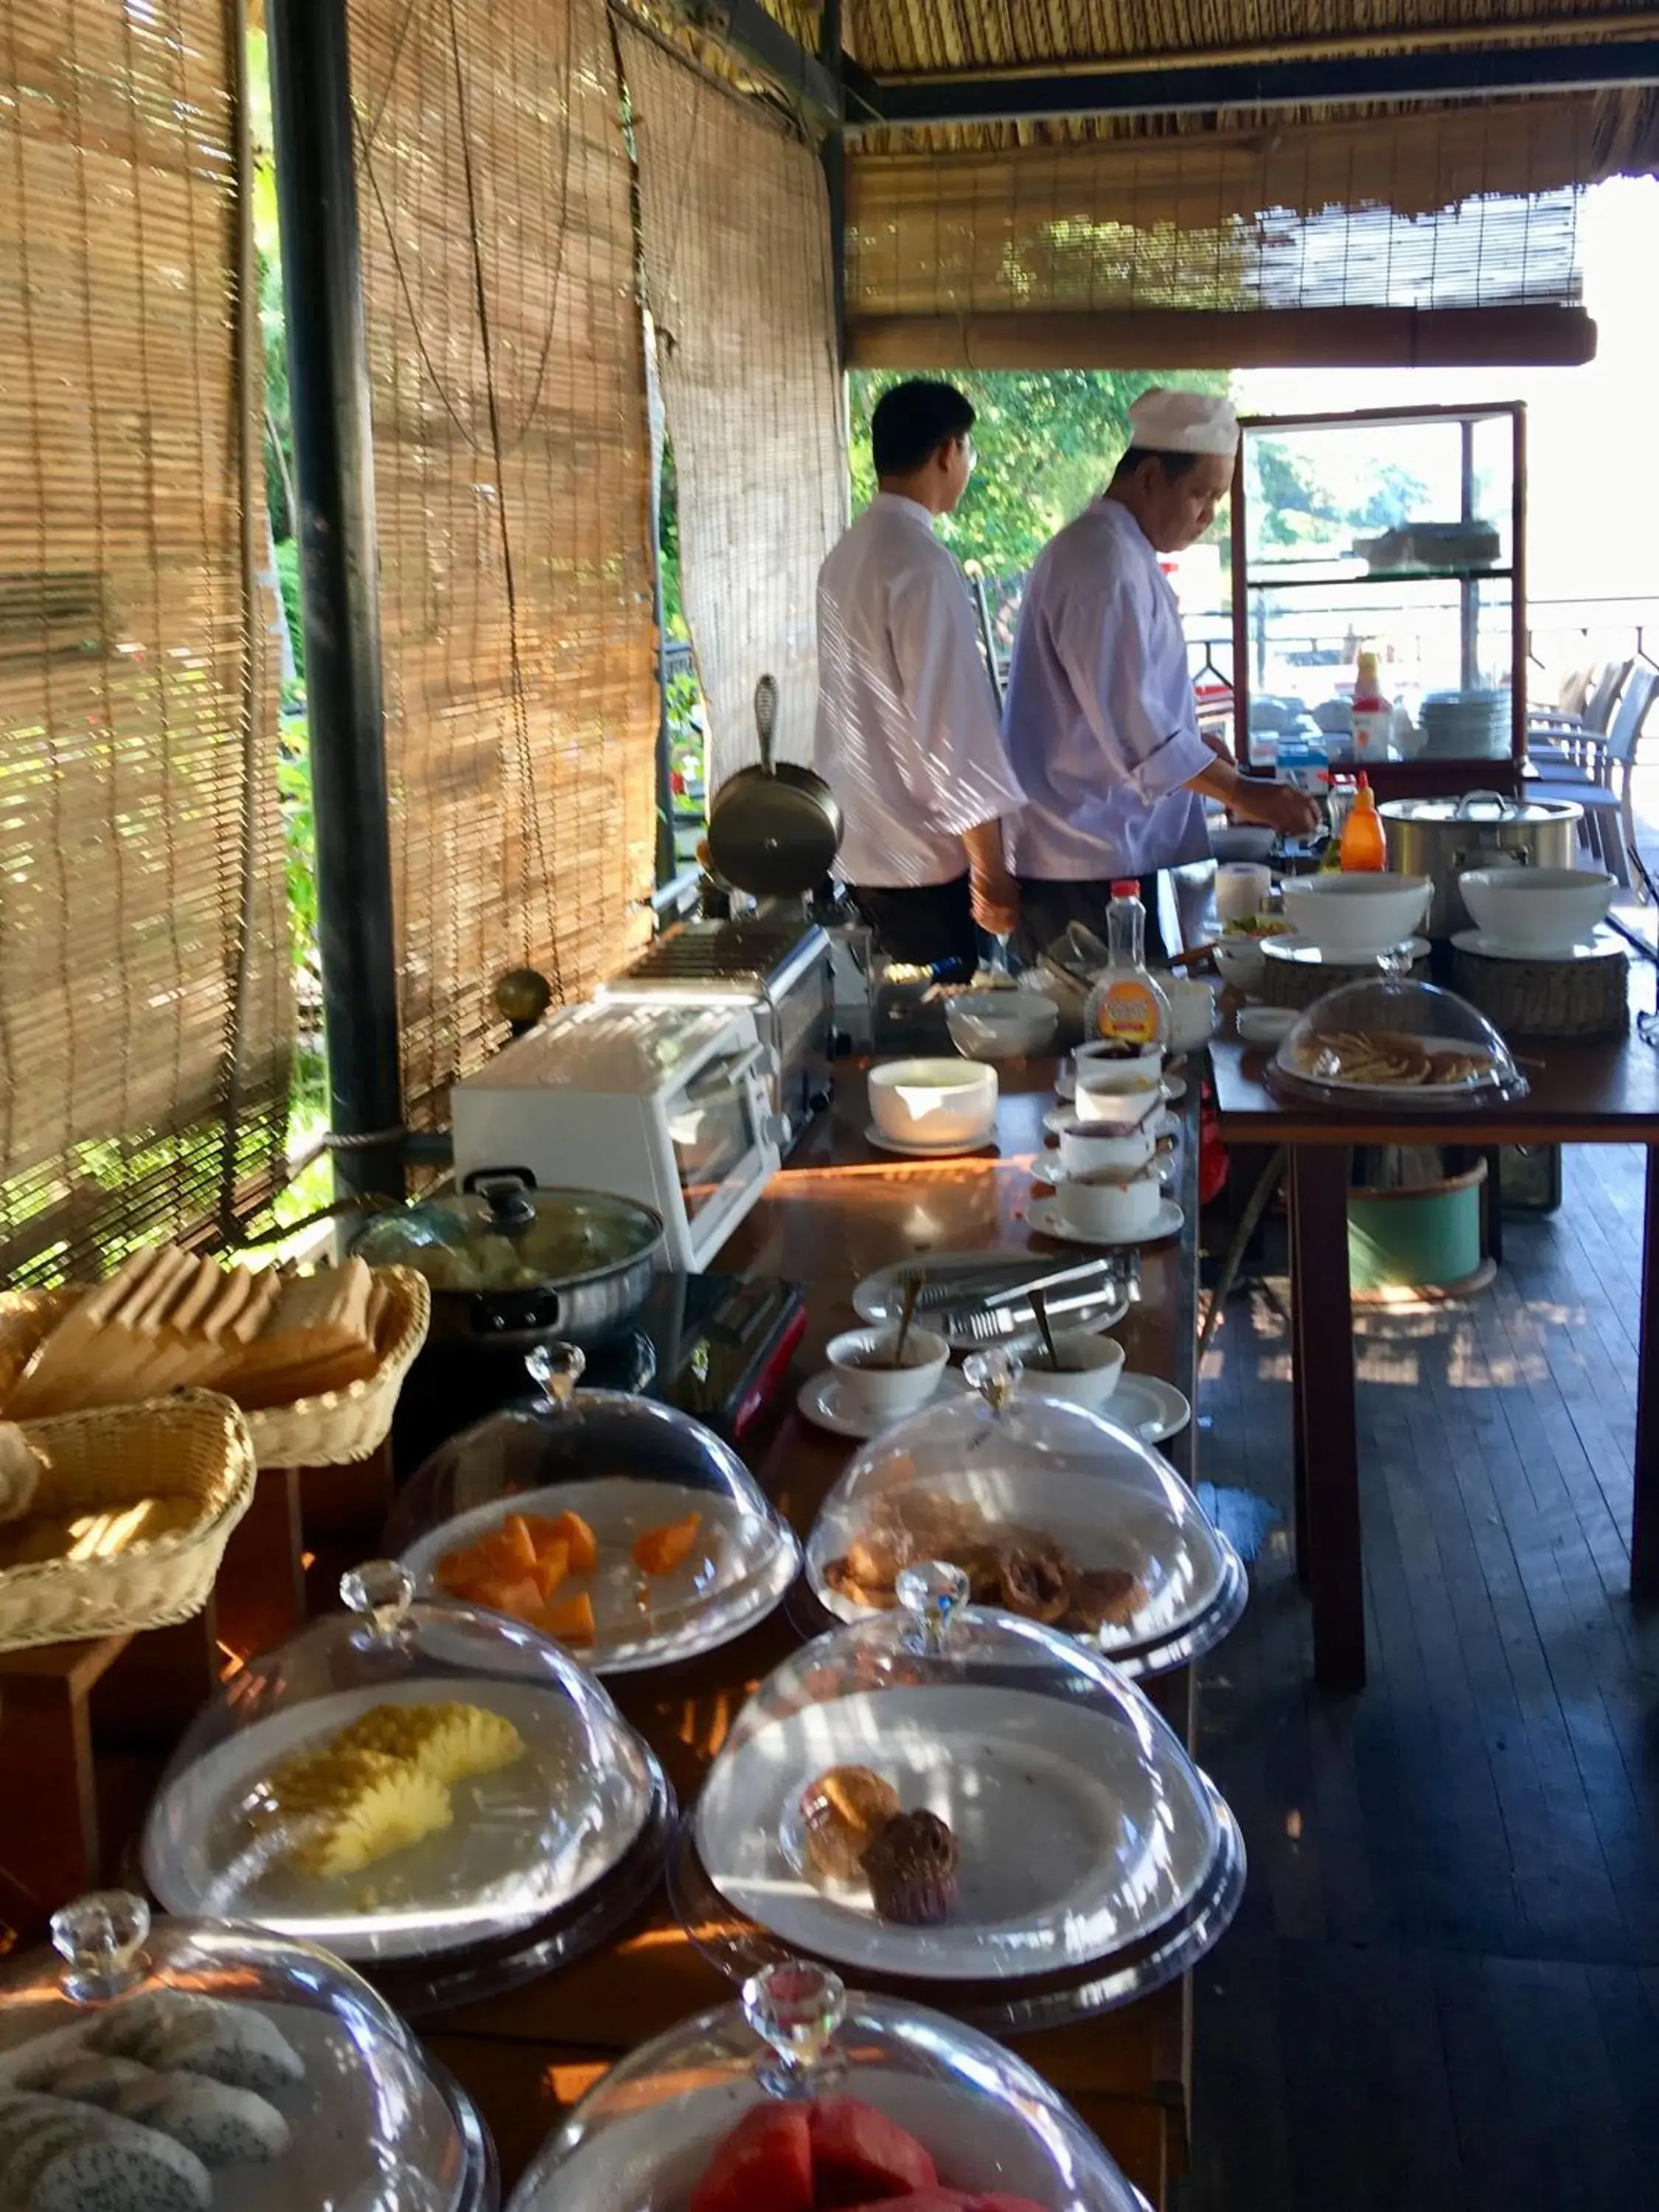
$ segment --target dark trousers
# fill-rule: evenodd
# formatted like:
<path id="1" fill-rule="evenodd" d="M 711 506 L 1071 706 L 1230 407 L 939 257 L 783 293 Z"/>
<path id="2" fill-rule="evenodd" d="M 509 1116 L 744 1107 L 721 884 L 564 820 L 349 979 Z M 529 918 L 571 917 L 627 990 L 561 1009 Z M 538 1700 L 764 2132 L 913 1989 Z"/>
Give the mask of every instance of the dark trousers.
<path id="1" fill-rule="evenodd" d="M 977 939 L 971 911 L 969 876 L 965 871 L 960 877 L 945 884 L 902 888 L 853 886 L 853 898 L 876 936 L 878 949 L 895 963 L 946 969 L 951 976 L 971 977 L 977 963 Z"/>
<path id="2" fill-rule="evenodd" d="M 1110 879 L 1043 879 L 1020 875 L 1018 879 L 1022 907 L 1021 927 L 1015 943 L 1022 961 L 1028 965 L 1064 934 L 1073 921 L 1085 925 L 1105 945 L 1107 939 L 1107 912 L 1111 895 Z M 1146 956 L 1149 965 L 1162 964 L 1167 957 L 1159 915 L 1158 877 L 1150 875 L 1141 880 L 1141 896 L 1146 912 Z"/>

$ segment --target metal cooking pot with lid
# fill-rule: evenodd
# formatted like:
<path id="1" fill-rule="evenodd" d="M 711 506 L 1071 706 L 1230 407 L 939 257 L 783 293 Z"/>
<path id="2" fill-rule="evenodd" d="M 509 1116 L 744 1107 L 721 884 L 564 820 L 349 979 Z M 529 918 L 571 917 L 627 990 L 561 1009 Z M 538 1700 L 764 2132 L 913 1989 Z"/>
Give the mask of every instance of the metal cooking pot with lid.
<path id="1" fill-rule="evenodd" d="M 1458 799 L 1411 799 L 1386 801 L 1378 810 L 1383 820 L 1390 867 L 1401 873 L 1429 876 L 1434 886 L 1426 926 L 1430 937 L 1442 939 L 1472 926 L 1457 884 L 1460 873 L 1475 869 L 1509 866 L 1573 867 L 1581 809 L 1576 802 L 1509 798 L 1492 791 L 1474 791 Z"/>
<path id="2" fill-rule="evenodd" d="M 592 1349 L 625 1327 L 646 1300 L 665 1231 L 661 1216 L 635 1200 L 599 1191 L 538 1186 L 526 1169 L 478 1170 L 466 1176 L 462 1190 L 376 1217 L 354 1236 L 350 1249 L 371 1264 L 410 1266 L 426 1277 L 433 1290 L 433 1339 L 524 1349 L 557 1339 Z"/>

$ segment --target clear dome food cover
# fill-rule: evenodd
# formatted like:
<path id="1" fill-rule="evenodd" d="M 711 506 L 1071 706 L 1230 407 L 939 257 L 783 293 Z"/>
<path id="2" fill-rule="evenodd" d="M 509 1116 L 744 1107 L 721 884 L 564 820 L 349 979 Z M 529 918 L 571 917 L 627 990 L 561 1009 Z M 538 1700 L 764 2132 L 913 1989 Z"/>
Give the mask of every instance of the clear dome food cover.
<path id="1" fill-rule="evenodd" d="M 53 1951 L 36 1951 L 0 1969 L 0 2201 L 36 2212 L 491 2212 L 498 2199 L 493 2147 L 471 2103 L 365 1981 L 325 1951 L 227 1922 L 155 1917 L 142 1898 L 118 1892 L 86 1896 L 52 1917 Z"/>
<path id="2" fill-rule="evenodd" d="M 1243 1881 L 1243 1843 L 1228 1808 L 1136 1686 L 1097 1652 L 1038 1622 L 968 1605 L 962 1571 L 932 1563 L 901 1571 L 897 1607 L 822 1635 L 775 1668 L 738 1715 L 678 1838 L 671 1865 L 671 1893 L 690 1939 L 734 1979 L 787 1956 L 806 1957 L 888 1992 L 941 1998 L 959 2016 L 1000 2030 L 1052 2024 L 1124 2002 L 1179 1973 L 1211 1947 L 1232 1914 Z"/>
<path id="3" fill-rule="evenodd" d="M 926 2195 L 930 2212 L 1145 2212 L 1145 2203 L 1078 2118 L 1036 2072 L 989 2039 L 931 2009 L 848 1990 L 825 1968 L 792 1960 L 761 1972 L 745 1984 L 740 2002 L 689 2020 L 632 2053 L 601 2079 L 543 2145 L 514 2194 L 513 2212 L 791 2212 Z"/>
<path id="4" fill-rule="evenodd" d="M 1103 1415 L 1043 1396 L 1022 1376 L 1017 1357 L 998 1351 L 973 1356 L 964 1365 L 972 1391 L 942 1406 L 932 1406 L 887 1429 L 857 1452 L 824 1503 L 806 1542 L 807 1578 L 813 1594 L 831 1617 L 849 1621 L 895 1607 L 900 1572 L 920 1560 L 942 1560 L 963 1571 L 974 1603 L 995 1606 L 1080 1638 L 1136 1675 L 1164 1671 L 1209 1649 L 1237 1623 L 1248 1597 L 1248 1577 L 1237 1554 L 1161 1453 Z"/>
<path id="5" fill-rule="evenodd" d="M 346 1612 L 316 1621 L 224 1682 L 187 1729 L 146 1816 L 141 1863 L 151 1891 L 171 1912 L 239 1918 L 317 1943 L 366 1968 L 404 2010 L 417 2012 L 509 1986 L 592 1947 L 635 1909 L 659 1878 L 673 1814 L 672 1796 L 657 1761 L 592 1677 L 557 1645 L 525 1625 L 447 1598 L 419 1597 L 405 1569 L 378 1560 L 343 1579 Z"/>
<path id="6" fill-rule="evenodd" d="M 577 1389 L 584 1358 L 573 1346 L 535 1348 L 525 1362 L 541 1394 L 538 1401 L 506 1408 L 450 1440 L 426 1462 L 400 1496 L 385 1537 L 424 1592 L 442 1591 L 525 1621 L 562 1642 L 598 1675 L 623 1674 L 687 1659 L 738 1637 L 775 1608 L 799 1572 L 799 1543 L 729 1445 L 688 1413 L 625 1393 Z"/>
<path id="7" fill-rule="evenodd" d="M 1384 1102 L 1396 1109 L 1429 1111 L 1525 1097 L 1528 1086 L 1499 1032 L 1473 1005 L 1450 991 L 1410 976 L 1389 975 L 1349 982 L 1313 1002 L 1281 1041 L 1269 1073 L 1275 1090 L 1335 1105 L 1372 1106 Z"/>

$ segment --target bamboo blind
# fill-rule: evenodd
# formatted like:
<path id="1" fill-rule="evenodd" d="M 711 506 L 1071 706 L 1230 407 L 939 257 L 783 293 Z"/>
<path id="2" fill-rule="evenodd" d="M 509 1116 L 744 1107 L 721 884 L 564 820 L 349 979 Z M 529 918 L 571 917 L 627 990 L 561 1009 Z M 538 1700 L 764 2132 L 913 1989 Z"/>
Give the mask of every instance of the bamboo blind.
<path id="1" fill-rule="evenodd" d="M 349 0 L 349 21 L 373 416 L 405 1111 L 415 1122 L 440 1119 L 447 1083 L 477 1066 L 504 1036 L 490 997 L 503 969 L 535 965 L 568 998 L 612 971 L 644 933 L 654 860 L 655 654 L 648 528 L 649 454 L 628 161 L 613 49 L 599 0 Z"/>
<path id="2" fill-rule="evenodd" d="M 249 544 L 264 542 L 243 502 L 261 406 L 240 221 L 246 179 L 235 128 L 236 11 L 219 0 L 0 0 L 0 1277 L 32 1281 L 94 1272 L 134 1241 L 208 1222 L 281 1168 L 291 1008 L 281 841 L 275 802 L 275 717 Z"/>
<path id="3" fill-rule="evenodd" d="M 817 694 L 815 611 L 817 570 L 846 522 L 847 480 L 841 380 L 836 345 L 827 197 L 817 155 L 771 113 L 676 58 L 648 34 L 625 25 L 621 33 L 639 170 L 646 283 L 678 486 L 682 593 L 710 723 L 710 788 L 757 757 L 751 702 L 757 677 L 769 671 L 779 682 L 778 757 L 810 759 Z"/>
<path id="4" fill-rule="evenodd" d="M 855 333 L 867 318 L 1191 312 L 1247 315 L 1263 309 L 1461 310 L 1576 302 L 1577 188 L 1605 165 L 1593 100 L 1540 100 L 1242 130 L 975 152 L 859 153 L 848 163 L 848 316 Z M 1249 331 L 1241 329 L 1239 360 L 1250 359 Z"/>

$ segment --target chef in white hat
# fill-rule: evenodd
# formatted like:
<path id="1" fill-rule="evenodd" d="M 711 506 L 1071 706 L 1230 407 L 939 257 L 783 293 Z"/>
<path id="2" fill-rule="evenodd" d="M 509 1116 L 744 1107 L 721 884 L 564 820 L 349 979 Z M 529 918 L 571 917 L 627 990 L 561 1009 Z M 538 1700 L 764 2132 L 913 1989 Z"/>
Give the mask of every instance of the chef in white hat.
<path id="1" fill-rule="evenodd" d="M 1048 946 L 1075 920 L 1103 934 L 1111 884 L 1208 857 L 1204 798 L 1216 799 L 1239 817 L 1292 835 L 1307 834 L 1318 821 L 1314 802 L 1289 787 L 1249 781 L 1199 733 L 1188 652 L 1176 599 L 1158 558 L 1191 545 L 1206 532 L 1230 485 L 1238 438 L 1237 415 L 1224 397 L 1154 386 L 1129 409 L 1131 440 L 1104 493 L 1043 549 L 1025 585 L 1006 698 L 1005 732 L 1011 767 L 1027 799 L 1012 834 L 1027 957 Z M 1152 884 L 1144 884 L 1150 950 L 1162 950 Z"/>

